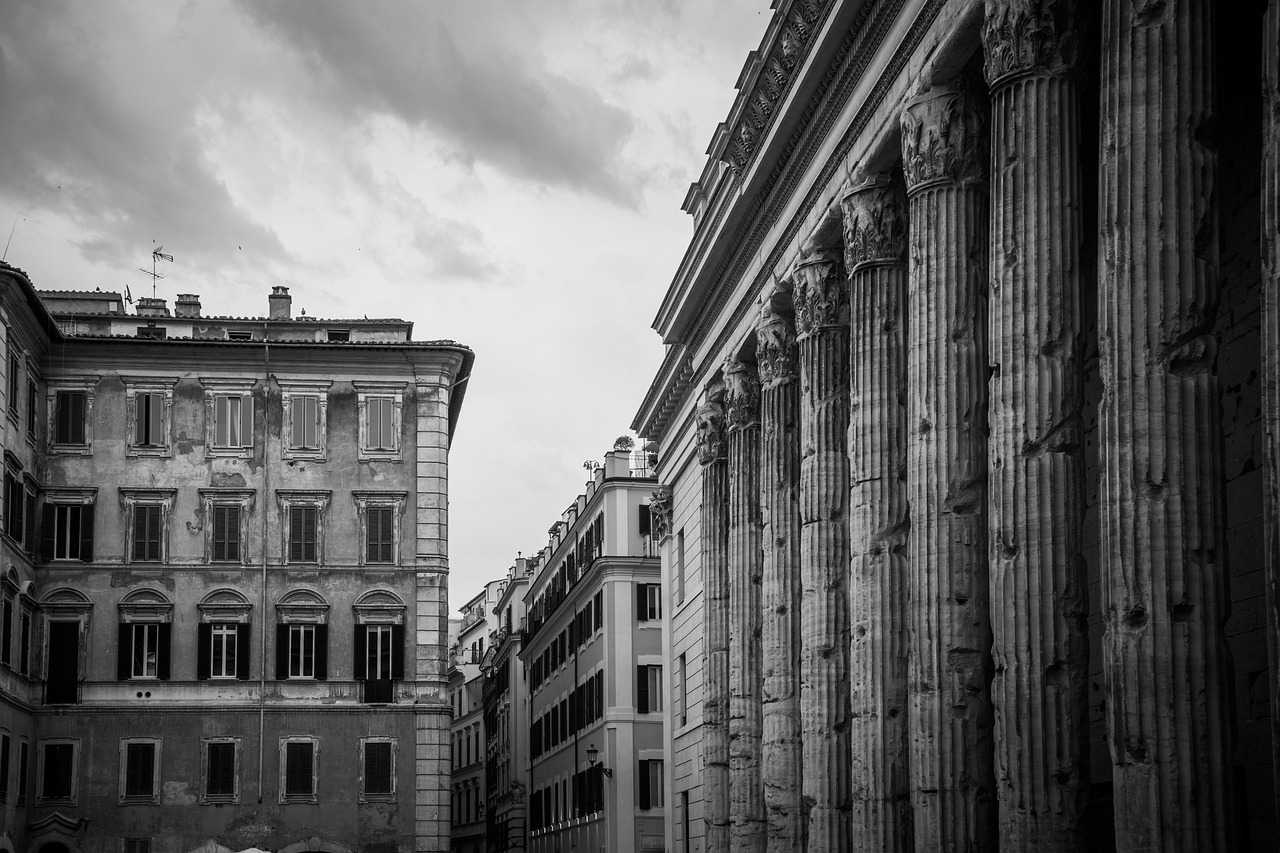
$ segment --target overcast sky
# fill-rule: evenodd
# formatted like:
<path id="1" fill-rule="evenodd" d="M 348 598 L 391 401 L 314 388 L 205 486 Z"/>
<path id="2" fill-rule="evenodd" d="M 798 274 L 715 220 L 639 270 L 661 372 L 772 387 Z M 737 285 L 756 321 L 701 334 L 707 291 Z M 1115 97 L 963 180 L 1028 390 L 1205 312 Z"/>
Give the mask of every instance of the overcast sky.
<path id="1" fill-rule="evenodd" d="M 290 286 L 295 310 L 319 317 L 401 317 L 415 322 L 415 339 L 454 339 L 476 350 L 476 362 L 451 455 L 451 612 L 524 554 L 545 546 L 547 529 L 583 488 L 585 460 L 598 459 L 628 427 L 663 353 L 650 324 L 692 231 L 692 220 L 678 209 L 688 186 L 699 175 L 714 128 L 728 114 L 738 73 L 769 20 L 768 0 L 553 0 L 361 2 L 98 2 L 4 0 L 0 5 L 0 239 L 9 241 L 7 261 L 26 270 L 38 288 L 151 291 L 142 268 L 156 244 L 175 257 L 156 295 L 198 292 L 206 314 L 262 315 L 271 285 Z"/>

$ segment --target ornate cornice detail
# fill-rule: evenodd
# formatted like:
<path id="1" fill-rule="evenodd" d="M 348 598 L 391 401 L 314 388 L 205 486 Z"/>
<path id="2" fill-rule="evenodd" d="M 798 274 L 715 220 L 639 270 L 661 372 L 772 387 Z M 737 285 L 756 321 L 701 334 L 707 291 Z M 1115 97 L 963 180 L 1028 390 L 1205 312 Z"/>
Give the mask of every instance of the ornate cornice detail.
<path id="1" fill-rule="evenodd" d="M 723 371 L 726 388 L 726 400 L 729 429 L 734 430 L 746 429 L 759 423 L 760 395 L 760 381 L 756 371 L 746 362 L 736 357 L 731 357 L 726 360 Z"/>
<path id="2" fill-rule="evenodd" d="M 971 79 L 962 78 L 955 83 L 933 88 L 909 102 L 901 116 L 903 161 L 908 192 L 916 192 L 933 183 L 962 183 L 985 181 L 989 156 L 986 104 L 977 96 Z"/>
<path id="3" fill-rule="evenodd" d="M 842 325 L 848 322 L 848 307 L 847 280 L 838 250 L 824 250 L 802 260 L 795 268 L 794 279 L 793 303 L 795 307 L 797 337 L 804 337 L 823 328 Z"/>
<path id="4" fill-rule="evenodd" d="M 707 387 L 704 396 L 695 413 L 697 450 L 699 462 L 704 465 L 725 460 L 727 456 L 724 392 L 724 385 L 717 381 Z"/>
<path id="5" fill-rule="evenodd" d="M 869 177 L 856 186 L 842 201 L 845 255 L 845 265 L 850 273 L 864 265 L 898 263 L 905 258 L 907 243 L 907 206 L 904 188 L 894 172 L 877 174 Z"/>
<path id="6" fill-rule="evenodd" d="M 651 524 L 654 538 L 660 541 L 670 535 L 673 496 L 670 487 L 662 486 L 651 494 L 649 506 Z"/>
<path id="7" fill-rule="evenodd" d="M 757 361 L 762 386 L 796 379 L 796 338 L 793 317 L 790 311 L 790 299 L 786 290 L 778 287 L 763 302 L 760 319 L 757 328 Z"/>
<path id="8" fill-rule="evenodd" d="M 1073 72 L 1077 69 L 1082 50 L 1080 33 L 1082 22 L 1077 0 L 987 0 L 982 35 L 985 52 L 984 74 L 992 88 L 1023 74 L 1037 72 L 1053 75 Z"/>

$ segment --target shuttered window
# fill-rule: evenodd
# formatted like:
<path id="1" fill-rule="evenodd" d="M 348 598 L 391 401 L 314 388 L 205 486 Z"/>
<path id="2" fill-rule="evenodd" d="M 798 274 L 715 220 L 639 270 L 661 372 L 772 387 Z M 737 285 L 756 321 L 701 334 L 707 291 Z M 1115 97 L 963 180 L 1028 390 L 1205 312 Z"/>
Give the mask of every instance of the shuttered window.
<path id="1" fill-rule="evenodd" d="M 208 742 L 207 746 L 206 767 L 206 798 L 213 799 L 230 800 L 236 796 L 236 744 L 232 742 Z"/>
<path id="2" fill-rule="evenodd" d="M 317 552 L 318 508 L 311 506 L 292 506 L 289 515 L 289 562 L 317 562 Z"/>
<path id="3" fill-rule="evenodd" d="M 156 743 L 126 743 L 125 748 L 125 757 L 124 798 L 132 798 L 150 799 L 155 796 L 156 773 Z"/>
<path id="4" fill-rule="evenodd" d="M 158 561 L 162 559 L 161 547 L 162 537 L 162 507 L 158 505 L 148 505 L 138 504 L 133 507 L 132 561 Z"/>
<path id="5" fill-rule="evenodd" d="M 160 393 L 144 393 L 135 394 L 135 406 L 134 445 L 145 447 L 164 446 L 162 428 L 162 416 L 164 404 L 164 395 Z"/>
<path id="6" fill-rule="evenodd" d="M 636 584 L 637 606 L 637 618 L 640 622 L 661 620 L 661 586 L 657 584 Z"/>
<path id="7" fill-rule="evenodd" d="M 212 560 L 216 562 L 239 562 L 241 558 L 241 509 L 240 505 L 226 506 L 213 505 Z"/>
<path id="8" fill-rule="evenodd" d="M 9 778 L 11 742 L 8 734 L 0 734 L 0 801 L 7 800 L 9 791 Z"/>
<path id="9" fill-rule="evenodd" d="M 395 450 L 394 398 L 389 397 L 369 397 L 366 402 L 366 449 L 375 450 Z"/>
<path id="10" fill-rule="evenodd" d="M 198 638 L 197 647 L 197 678 L 201 680 L 212 678 L 233 678 L 247 680 L 249 672 L 249 641 L 250 624 L 242 622 L 204 622 L 197 626 Z"/>
<path id="11" fill-rule="evenodd" d="M 364 747 L 364 795 L 390 795 L 393 791 L 393 765 L 392 742 L 365 742 Z"/>
<path id="12" fill-rule="evenodd" d="M 639 760 L 639 769 L 638 790 L 639 808 L 643 810 L 661 808 L 665 805 L 664 788 L 664 764 L 662 760 Z"/>
<path id="13" fill-rule="evenodd" d="M 253 412 L 252 397 L 237 395 L 222 395 L 214 398 L 214 414 L 215 418 L 214 441 L 215 447 L 224 448 L 243 448 L 252 446 L 253 426 L 252 422 Z"/>
<path id="14" fill-rule="evenodd" d="M 81 445 L 85 444 L 85 426 L 86 392 L 82 391 L 62 390 L 55 393 L 55 431 L 54 442 L 58 444 Z"/>
<path id="15" fill-rule="evenodd" d="M 70 743 L 47 743 L 42 745 L 43 751 L 42 782 L 40 793 L 40 798 L 52 800 L 71 800 L 73 788 L 74 757 L 75 745 Z"/>
<path id="16" fill-rule="evenodd" d="M 319 397 L 314 395 L 293 395 L 291 399 L 291 415 L 290 448 L 313 450 L 319 448 Z"/>
<path id="17" fill-rule="evenodd" d="M 657 665 L 642 665 L 637 667 L 637 682 L 638 694 L 637 709 L 638 713 L 654 713 L 662 710 L 662 667 Z"/>
<path id="18" fill-rule="evenodd" d="M 289 797 L 314 797 L 314 743 L 292 741 L 285 744 L 285 774 L 284 794 Z"/>
<path id="19" fill-rule="evenodd" d="M 120 623 L 119 639 L 118 676 L 119 680 L 153 678 L 166 681 L 169 677 L 169 656 L 172 625 L 165 623 Z"/>
<path id="20" fill-rule="evenodd" d="M 395 508 L 391 507 L 369 506 L 366 510 L 366 563 L 393 563 L 395 554 L 394 527 Z"/>
<path id="21" fill-rule="evenodd" d="M 93 559 L 93 505 L 51 504 L 46 503 L 43 512 L 43 556 L 45 560 L 79 560 L 90 563 Z"/>

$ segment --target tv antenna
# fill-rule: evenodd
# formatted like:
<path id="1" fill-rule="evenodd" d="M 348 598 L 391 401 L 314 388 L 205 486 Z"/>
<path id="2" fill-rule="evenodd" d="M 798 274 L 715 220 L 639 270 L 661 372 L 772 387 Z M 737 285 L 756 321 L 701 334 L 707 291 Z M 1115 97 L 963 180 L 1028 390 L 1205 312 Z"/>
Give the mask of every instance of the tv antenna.
<path id="1" fill-rule="evenodd" d="M 172 255 L 163 253 L 163 246 L 158 246 L 151 252 L 152 262 L 152 267 L 149 271 L 144 268 L 139 268 L 140 271 L 148 275 L 152 278 L 153 290 L 153 298 L 156 298 L 156 280 L 165 278 L 165 275 L 157 272 L 156 265 L 158 260 L 164 260 L 171 263 L 175 260 Z"/>

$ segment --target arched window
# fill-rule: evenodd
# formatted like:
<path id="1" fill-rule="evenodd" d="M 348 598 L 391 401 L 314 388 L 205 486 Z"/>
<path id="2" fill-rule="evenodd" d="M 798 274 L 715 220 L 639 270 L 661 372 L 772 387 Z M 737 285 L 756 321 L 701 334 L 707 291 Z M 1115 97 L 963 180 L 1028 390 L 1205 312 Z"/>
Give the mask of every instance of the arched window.
<path id="1" fill-rule="evenodd" d="M 130 591 L 122 598 L 118 606 L 119 610 L 117 680 L 150 679 L 167 680 L 170 676 L 170 653 L 173 603 L 161 592 L 150 588 L 141 588 Z"/>
<path id="2" fill-rule="evenodd" d="M 308 589 L 295 589 L 285 594 L 277 603 L 276 676 L 277 680 L 300 679 L 323 680 L 327 678 L 327 636 L 329 605 L 319 593 Z"/>

